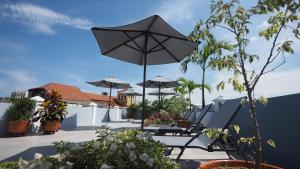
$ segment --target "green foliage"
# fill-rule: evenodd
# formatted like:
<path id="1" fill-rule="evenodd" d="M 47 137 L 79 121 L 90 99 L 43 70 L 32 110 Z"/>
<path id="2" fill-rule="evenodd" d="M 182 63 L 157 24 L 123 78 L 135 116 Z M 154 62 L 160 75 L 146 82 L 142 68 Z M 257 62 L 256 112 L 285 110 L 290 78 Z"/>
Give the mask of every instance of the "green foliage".
<path id="1" fill-rule="evenodd" d="M 179 91 L 185 94 L 188 94 L 188 98 L 190 105 L 190 109 L 192 105 L 191 100 L 191 94 L 195 89 L 200 88 L 200 89 L 204 88 L 208 90 L 209 92 L 211 91 L 211 87 L 207 84 L 203 84 L 205 85 L 195 83 L 193 80 L 188 80 L 182 77 L 181 77 L 178 79 L 180 86 L 176 87 L 175 90 L 175 91 Z"/>
<path id="2" fill-rule="evenodd" d="M 38 115 L 38 117 L 34 118 L 33 121 L 37 121 L 40 119 L 42 120 L 40 121 L 42 125 L 48 121 L 54 120 L 63 121 L 67 113 L 66 110 L 67 105 L 63 100 L 62 102 L 62 98 L 58 91 L 53 90 L 48 94 L 47 94 L 45 99 L 41 106 L 44 107 L 35 112 L 35 115 Z"/>
<path id="3" fill-rule="evenodd" d="M 294 34 L 295 38 L 299 38 L 300 25 L 299 20 L 300 2 L 297 0 L 261 0 L 254 6 L 249 9 L 244 8 L 239 2 L 238 0 L 230 0 L 225 2 L 222 0 L 213 0 L 211 4 L 211 16 L 205 21 L 200 23 L 206 23 L 206 29 L 211 30 L 216 28 L 220 28 L 231 34 L 234 38 L 233 47 L 232 52 L 228 55 L 214 58 L 210 64 L 212 68 L 220 71 L 226 69 L 233 72 L 233 77 L 228 80 L 228 81 L 233 87 L 235 91 L 242 92 L 246 92 L 248 99 L 247 101 L 251 115 L 255 131 L 255 137 L 245 138 L 241 139 L 245 142 L 251 142 L 255 141 L 256 150 L 258 150 L 255 154 L 256 165 L 255 168 L 258 168 L 261 161 L 261 140 L 259 132 L 255 103 L 256 101 L 254 93 L 256 87 L 261 77 L 275 70 L 283 64 L 285 63 L 285 53 L 292 54 L 294 53 L 291 40 L 287 40 L 279 42 L 278 38 L 283 30 L 290 31 Z M 268 26 L 259 31 L 259 36 L 269 42 L 271 48 L 265 47 L 261 48 L 266 52 L 266 57 L 258 55 L 248 52 L 256 52 L 247 49 L 250 42 L 248 38 L 251 30 L 249 29 L 252 21 L 255 17 L 264 15 L 267 19 Z M 263 63 L 261 68 L 254 70 L 251 65 L 258 59 L 263 59 Z M 223 80 L 217 87 L 217 89 L 224 89 L 225 83 Z M 262 104 L 267 104 L 267 100 L 262 97 L 258 99 Z M 283 61 L 278 62 L 279 58 L 283 58 Z M 204 35 L 209 38 L 211 35 Z"/>
<path id="4" fill-rule="evenodd" d="M 241 137 L 240 140 L 241 143 L 245 143 L 249 145 L 250 145 L 255 141 L 255 137 Z"/>
<path id="5" fill-rule="evenodd" d="M 233 129 L 234 129 L 237 134 L 239 134 L 240 128 L 238 125 L 231 125 Z"/>
<path id="6" fill-rule="evenodd" d="M 60 153 L 65 155 L 67 157 L 63 160 L 67 160 L 75 164 L 73 167 L 75 169 L 87 168 L 92 169 L 97 169 L 107 167 L 112 167 L 115 169 L 136 169 L 143 168 L 147 169 L 150 168 L 179 169 L 179 165 L 163 155 L 164 150 L 165 146 L 160 143 L 153 140 L 150 135 L 141 133 L 140 131 L 133 130 L 115 131 L 104 129 L 98 129 L 97 131 L 98 139 L 80 144 L 69 143 L 61 142 L 55 143 L 57 148 Z"/>
<path id="7" fill-rule="evenodd" d="M 211 140 L 222 139 L 220 140 L 226 141 L 229 135 L 228 131 L 227 129 L 223 130 L 222 128 L 207 128 L 202 131 L 202 132 L 208 136 Z"/>
<path id="8" fill-rule="evenodd" d="M 17 169 L 18 167 L 18 162 L 0 162 L 0 169 Z"/>
<path id="9" fill-rule="evenodd" d="M 173 115 L 179 116 L 184 112 L 186 112 L 187 108 L 187 107 L 189 104 L 186 99 L 183 98 L 185 97 L 179 96 L 181 97 L 176 97 L 172 99 L 172 103 L 170 107 L 170 111 L 169 112 Z"/>
<path id="10" fill-rule="evenodd" d="M 225 86 L 225 81 L 221 81 L 217 86 L 217 90 L 219 91 L 220 89 L 223 90 L 224 90 Z"/>
<path id="11" fill-rule="evenodd" d="M 268 139 L 267 142 L 271 147 L 276 148 L 276 144 L 275 143 L 272 139 Z"/>
<path id="12" fill-rule="evenodd" d="M 265 97 L 261 96 L 260 98 L 259 96 L 259 101 L 262 105 L 266 105 L 268 103 L 268 99 Z"/>
<path id="13" fill-rule="evenodd" d="M 28 120 L 31 118 L 33 110 L 34 110 L 35 106 L 35 101 L 32 100 L 28 98 L 23 98 L 19 99 L 12 99 L 12 103 L 8 109 L 7 108 L 6 113 L 7 115 L 9 120 Z"/>
<path id="14" fill-rule="evenodd" d="M 188 64 L 193 63 L 191 64 L 196 64 L 200 66 L 202 73 L 202 81 L 200 86 L 199 84 L 199 88 L 202 89 L 202 106 L 205 106 L 205 89 L 209 91 L 210 94 L 211 90 L 211 87 L 207 84 L 205 84 L 205 75 L 206 69 L 210 68 L 214 69 L 215 63 L 215 59 L 221 56 L 223 50 L 231 51 L 233 47 L 232 45 L 226 42 L 222 41 L 218 41 L 214 38 L 213 34 L 211 34 L 207 24 L 204 21 L 200 20 L 195 26 L 193 31 L 190 33 L 189 38 L 190 40 L 199 44 L 198 48 L 193 51 L 192 54 L 183 59 L 181 63 L 181 69 L 183 72 L 187 72 L 188 68 Z M 184 93 L 187 94 L 188 92 Z"/>

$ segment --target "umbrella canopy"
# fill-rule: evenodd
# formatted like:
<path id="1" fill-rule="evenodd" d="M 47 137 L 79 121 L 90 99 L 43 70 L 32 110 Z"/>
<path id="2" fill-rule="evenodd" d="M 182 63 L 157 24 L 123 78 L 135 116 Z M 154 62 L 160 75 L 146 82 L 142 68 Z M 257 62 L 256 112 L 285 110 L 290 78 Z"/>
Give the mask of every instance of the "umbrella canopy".
<path id="1" fill-rule="evenodd" d="M 113 58 L 144 66 L 143 81 L 145 83 L 146 75 L 146 65 L 151 65 L 172 63 L 179 62 L 187 55 L 191 53 L 198 44 L 189 41 L 187 37 L 178 32 L 169 25 L 158 15 L 155 15 L 128 25 L 113 27 L 93 27 L 92 30 L 100 48 L 102 54 Z M 145 96 L 145 86 L 143 86 L 143 97 L 142 116 L 144 118 L 145 104 L 144 106 Z M 141 128 L 143 129 L 144 122 L 142 117 Z"/>
<path id="2" fill-rule="evenodd" d="M 146 85 L 145 86 L 145 88 L 158 88 L 158 93 L 160 93 L 162 87 L 163 88 L 169 88 L 176 87 L 180 85 L 178 82 L 179 81 L 175 81 L 162 76 L 155 76 L 153 79 L 145 81 L 144 83 L 142 82 L 137 84 L 137 85 L 142 86 Z M 159 103 L 158 105 L 158 109 L 160 109 L 161 94 L 157 94 L 158 96 Z"/>
<path id="3" fill-rule="evenodd" d="M 107 77 L 107 78 L 96 81 L 90 82 L 86 82 L 97 87 L 111 88 L 120 89 L 129 88 L 130 86 L 130 84 L 128 83 L 126 83 L 112 76 L 111 76 Z"/>
<path id="4" fill-rule="evenodd" d="M 126 83 L 112 76 L 110 76 L 106 78 L 101 80 L 90 82 L 86 82 L 97 87 L 99 87 L 110 88 L 109 101 L 108 112 L 107 121 L 110 121 L 110 110 L 111 94 L 112 88 L 119 89 L 127 88 L 131 87 L 129 83 Z"/>
<path id="5" fill-rule="evenodd" d="M 162 96 L 172 95 L 176 95 L 176 92 L 175 92 L 171 90 L 165 89 L 161 89 L 160 91 L 157 89 L 153 91 L 148 93 L 150 95 L 158 96 L 160 94 Z"/>
<path id="6" fill-rule="evenodd" d="M 180 85 L 177 80 L 172 80 L 162 76 L 155 76 L 153 79 L 145 81 L 145 87 L 148 88 L 169 88 L 176 87 Z M 143 86 L 144 83 L 142 82 L 140 83 L 139 83 L 136 85 Z"/>
<path id="7" fill-rule="evenodd" d="M 135 92 L 133 88 L 130 88 L 125 91 L 123 92 L 119 92 L 126 96 L 142 96 L 142 94 Z"/>

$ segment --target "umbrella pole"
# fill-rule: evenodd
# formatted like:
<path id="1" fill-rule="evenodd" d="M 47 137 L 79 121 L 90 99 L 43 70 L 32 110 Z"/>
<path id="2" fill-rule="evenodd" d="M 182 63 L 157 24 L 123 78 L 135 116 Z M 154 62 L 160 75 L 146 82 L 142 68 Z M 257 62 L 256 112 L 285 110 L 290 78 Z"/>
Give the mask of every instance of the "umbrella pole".
<path id="1" fill-rule="evenodd" d="M 145 89 L 146 73 L 147 58 L 147 54 L 145 53 L 144 61 L 144 65 L 143 80 L 143 90 L 142 105 L 142 115 L 141 128 L 142 132 L 144 129 L 144 123 L 145 107 Z"/>
<path id="2" fill-rule="evenodd" d="M 158 112 L 160 112 L 161 104 L 161 97 L 160 92 L 161 94 L 161 87 L 159 83 L 159 91 L 158 95 L 159 93 L 158 97 L 159 95 L 158 102 Z"/>
<path id="3" fill-rule="evenodd" d="M 109 100 L 108 112 L 108 116 L 107 120 L 109 123 L 110 119 L 110 103 L 111 97 L 112 87 L 110 87 L 110 91 Z"/>

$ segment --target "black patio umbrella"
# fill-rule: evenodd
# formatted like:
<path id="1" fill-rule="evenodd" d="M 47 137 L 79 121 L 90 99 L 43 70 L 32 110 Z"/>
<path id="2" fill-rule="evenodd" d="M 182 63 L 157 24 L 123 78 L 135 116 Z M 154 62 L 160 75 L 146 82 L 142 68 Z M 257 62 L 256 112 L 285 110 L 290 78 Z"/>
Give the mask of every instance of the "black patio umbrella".
<path id="1" fill-rule="evenodd" d="M 148 93 L 148 95 L 159 96 L 159 95 L 162 96 L 176 95 L 176 92 L 173 91 L 168 89 L 161 89 L 159 92 L 159 89 L 155 89 L 157 90 L 153 90 L 153 91 Z"/>
<path id="2" fill-rule="evenodd" d="M 131 24 L 115 27 L 95 27 L 91 28 L 97 41 L 103 55 L 128 62 L 144 66 L 143 81 L 144 82 L 146 78 L 146 65 L 152 65 L 163 64 L 179 62 L 193 51 L 197 44 L 192 42 L 185 36 L 174 29 L 169 25 L 158 15 L 155 15 Z M 141 125 L 142 131 L 144 126 L 144 120 L 143 120 L 145 108 L 144 102 L 145 100 L 145 86 L 143 86 L 143 95 L 142 118 L 142 123 Z"/>
<path id="3" fill-rule="evenodd" d="M 161 89 L 164 88 L 169 88 L 176 87 L 180 85 L 178 82 L 179 81 L 176 81 L 166 78 L 162 76 L 155 76 L 153 79 L 145 81 L 145 82 L 138 83 L 137 85 L 142 86 L 145 84 L 145 88 L 158 88 L 158 93 L 160 93 L 156 95 L 158 95 L 158 109 L 160 109 L 161 93 Z"/>
<path id="4" fill-rule="evenodd" d="M 112 76 L 110 76 L 106 78 L 101 80 L 90 82 L 86 82 L 97 87 L 111 88 L 110 89 L 109 97 L 108 114 L 107 121 L 110 121 L 110 108 L 111 98 L 111 94 L 112 88 L 117 89 L 122 89 L 131 87 L 129 83 L 126 83 Z"/>

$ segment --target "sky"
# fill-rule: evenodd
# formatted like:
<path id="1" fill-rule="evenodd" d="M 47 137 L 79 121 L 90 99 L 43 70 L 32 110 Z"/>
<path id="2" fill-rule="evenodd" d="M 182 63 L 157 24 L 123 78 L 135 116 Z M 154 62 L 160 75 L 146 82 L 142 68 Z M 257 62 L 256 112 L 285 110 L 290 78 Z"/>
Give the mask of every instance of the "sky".
<path id="1" fill-rule="evenodd" d="M 97 80 L 110 76 L 114 76 L 132 85 L 136 91 L 141 92 L 142 88 L 134 85 L 142 80 L 143 67 L 113 59 L 102 55 L 95 39 L 90 29 L 93 26 L 117 26 L 130 23 L 153 15 L 158 14 L 174 28 L 187 36 L 192 31 L 195 24 L 201 19 L 206 19 L 209 15 L 209 0 L 166 0 L 162 1 L 156 0 L 120 0 L 100 1 L 96 0 L 82 1 L 56 0 L 46 1 L 32 0 L 24 1 L 19 0 L 12 1 L 0 0 L 0 96 L 10 96 L 11 92 L 26 90 L 52 82 L 67 84 L 75 86 L 86 92 L 100 93 L 109 90 L 101 88 L 97 88 L 85 82 Z M 286 63 L 277 70 L 262 78 L 255 93 L 269 97 L 291 94 L 300 92 L 300 72 L 299 63 L 300 43 L 298 39 L 294 43 L 295 54 L 287 56 Z M 147 80 L 157 75 L 161 75 L 175 80 L 181 76 L 200 83 L 201 73 L 199 66 L 190 64 L 186 73 L 181 72 L 179 63 L 160 65 L 147 67 Z M 258 31 L 268 25 L 264 17 L 254 18 L 250 29 L 254 31 L 249 35 L 250 45 L 249 50 L 262 56 L 260 60 L 255 64 L 254 69 L 258 69 L 264 59 L 270 46 L 268 42 L 258 36 Z M 221 71 L 223 72 L 209 71 L 205 80 L 214 88 L 210 94 L 206 93 L 206 98 L 209 102 L 220 95 L 229 98 L 242 96 L 234 91 L 228 84 L 224 91 L 216 91 L 216 85 L 222 80 L 226 80 L 231 76 L 231 72 Z M 232 41 L 234 36 L 223 30 L 215 30 L 216 38 L 220 40 Z M 198 88 L 192 95 L 192 102 L 196 104 L 201 103 L 201 93 Z M 284 31 L 279 40 L 292 39 L 292 35 Z M 243 5 L 248 6 L 254 5 L 246 1 Z M 155 98 L 147 96 L 150 100 Z M 116 95 L 116 90 L 112 93 Z"/>

